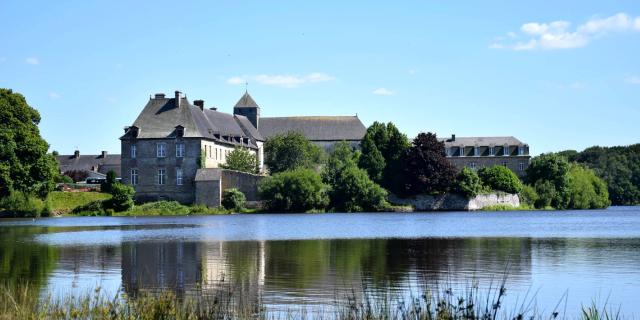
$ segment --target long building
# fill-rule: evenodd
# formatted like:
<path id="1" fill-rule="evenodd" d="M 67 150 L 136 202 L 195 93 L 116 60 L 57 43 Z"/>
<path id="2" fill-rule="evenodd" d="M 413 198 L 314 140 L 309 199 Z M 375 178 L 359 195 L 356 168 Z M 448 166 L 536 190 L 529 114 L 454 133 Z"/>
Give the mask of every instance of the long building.
<path id="1" fill-rule="evenodd" d="M 529 149 L 529 145 L 512 136 L 504 137 L 457 137 L 453 135 L 449 138 L 439 139 L 445 143 L 445 150 L 449 161 L 459 169 L 466 167 L 475 170 L 485 167 L 500 165 L 510 169 L 520 176 L 524 175 L 530 161 Z"/>

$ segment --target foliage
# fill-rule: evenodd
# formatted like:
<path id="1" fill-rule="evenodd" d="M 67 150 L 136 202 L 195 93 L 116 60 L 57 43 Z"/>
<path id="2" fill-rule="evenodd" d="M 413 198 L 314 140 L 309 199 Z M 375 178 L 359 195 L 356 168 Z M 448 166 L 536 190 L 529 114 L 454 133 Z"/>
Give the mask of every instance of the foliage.
<path id="1" fill-rule="evenodd" d="M 464 167 L 458 174 L 456 180 L 456 191 L 462 194 L 468 198 L 473 198 L 484 191 L 486 190 L 480 178 L 476 172 L 466 167 Z"/>
<path id="2" fill-rule="evenodd" d="M 329 201 L 326 192 L 326 188 L 319 174 L 310 169 L 304 169 L 301 168 L 290 171 L 280 172 L 273 175 L 262 180 L 259 186 L 260 193 L 265 202 L 266 209 L 271 211 L 292 212 L 305 212 L 311 210 L 316 210 L 325 208 Z"/>
<path id="3" fill-rule="evenodd" d="M 135 216 L 152 215 L 186 215 L 190 213 L 190 210 L 188 206 L 183 205 L 176 201 L 159 201 L 155 202 L 151 202 L 138 205 L 134 208 L 128 211 L 127 215 Z"/>
<path id="4" fill-rule="evenodd" d="M 553 203 L 563 203 L 561 196 L 558 192 L 553 182 L 546 180 L 540 180 L 535 183 L 534 188 L 535 191 L 538 196 L 537 200 L 534 203 L 536 208 L 546 208 L 553 207 Z"/>
<path id="5" fill-rule="evenodd" d="M 108 170 L 105 181 L 101 184 L 100 191 L 104 193 L 111 193 L 114 185 L 117 183 L 116 177 L 116 173 L 112 170 Z"/>
<path id="6" fill-rule="evenodd" d="M 81 170 L 70 170 L 65 172 L 64 171 L 64 175 L 69 177 L 75 182 L 85 181 L 89 175 L 87 171 Z"/>
<path id="7" fill-rule="evenodd" d="M 36 195 L 43 200 L 54 187 L 54 178 L 58 173 L 58 168 L 55 158 L 47 152 L 49 145 L 40 135 L 38 127 L 41 118 L 37 110 L 29 106 L 23 96 L 8 89 L 0 89 L 0 198 L 8 196 L 14 191 Z"/>
<path id="8" fill-rule="evenodd" d="M 572 164 L 568 174 L 569 174 L 569 188 L 568 186 L 570 200 L 569 201 L 569 208 L 576 209 L 592 209 L 605 208 L 610 205 L 609 196 L 605 182 L 602 179 L 598 178 L 592 170 L 580 164 Z"/>
<path id="9" fill-rule="evenodd" d="M 56 214 L 62 214 L 70 212 L 76 212 L 75 208 L 84 206 L 93 202 L 107 200 L 111 198 L 111 194 L 96 192 L 72 192 L 52 191 L 47 198 L 51 203 L 52 211 Z"/>
<path id="10" fill-rule="evenodd" d="M 569 209 L 569 200 L 568 185 L 569 187 L 568 174 L 570 165 L 566 158 L 555 154 L 542 154 L 533 158 L 526 172 L 525 181 L 529 184 L 534 186 L 539 197 L 538 203 L 536 205 L 538 208 L 551 206 L 557 209 Z"/>
<path id="11" fill-rule="evenodd" d="M 358 154 L 352 151 L 351 147 L 345 142 L 341 142 L 336 145 L 334 150 L 329 157 L 322 174 L 323 181 L 329 186 L 328 193 L 331 206 L 334 210 L 351 212 L 358 211 L 380 211 L 388 207 L 386 200 L 387 192 L 370 179 L 366 171 L 357 166 L 358 158 Z"/>
<path id="12" fill-rule="evenodd" d="M 227 155 L 226 159 L 226 163 L 220 166 L 225 169 L 235 170 L 243 172 L 255 174 L 259 171 L 257 158 L 255 154 L 251 153 L 248 149 L 244 148 L 236 148 Z"/>
<path id="13" fill-rule="evenodd" d="M 17 191 L 13 191 L 7 196 L 0 198 L 0 211 L 1 215 L 7 215 L 13 217 L 40 217 L 42 212 L 45 207 L 43 201 L 36 197 L 28 193 Z"/>
<path id="14" fill-rule="evenodd" d="M 406 174 L 406 191 L 408 194 L 433 193 L 440 193 L 447 192 L 455 182 L 456 170 L 446 157 L 444 143 L 438 140 L 435 134 L 429 133 L 420 133 L 413 141 L 411 146 L 407 152 L 406 157 L 405 176 Z"/>
<path id="15" fill-rule="evenodd" d="M 539 200 L 539 197 L 534 187 L 533 187 L 529 185 L 523 185 L 521 190 L 519 194 L 519 197 L 521 204 L 525 204 L 531 207 L 535 207 L 536 202 Z"/>
<path id="16" fill-rule="evenodd" d="M 309 141 L 300 132 L 291 131 L 289 132 L 276 135 L 267 139 L 264 146 L 265 159 L 264 161 L 271 174 L 302 168 L 314 169 L 322 162 L 323 152 L 320 148 Z"/>
<path id="17" fill-rule="evenodd" d="M 520 192 L 522 188 L 522 183 L 516 174 L 511 170 L 503 166 L 494 166 L 490 167 L 483 167 L 477 173 L 484 184 L 493 190 L 502 191 L 513 194 L 516 194 Z"/>
<path id="18" fill-rule="evenodd" d="M 70 212 L 77 215 L 87 215 L 98 216 L 106 214 L 105 209 L 103 204 L 105 200 L 96 200 L 76 207 Z"/>
<path id="19" fill-rule="evenodd" d="M 359 161 L 359 166 L 367 171 L 369 175 L 374 181 L 391 190 L 398 193 L 404 193 L 405 186 L 404 163 L 404 157 L 410 145 L 408 138 L 398 130 L 396 126 L 390 122 L 386 125 L 383 123 L 375 122 L 368 128 L 361 144 L 362 154 Z"/>
<path id="20" fill-rule="evenodd" d="M 126 211 L 132 208 L 134 204 L 133 201 L 133 195 L 135 194 L 135 190 L 131 186 L 120 183 L 117 183 L 112 186 L 111 191 L 112 198 L 105 201 L 103 205 L 107 209 L 112 209 L 116 212 Z"/>
<path id="21" fill-rule="evenodd" d="M 69 184 L 74 183 L 73 179 L 68 176 L 63 174 L 59 174 L 54 178 L 54 182 L 57 183 L 62 183 Z"/>
<path id="22" fill-rule="evenodd" d="M 603 179 L 608 187 L 609 197 L 613 205 L 636 205 L 640 204 L 640 143 L 635 145 L 610 147 L 590 147 L 581 152 L 571 151 L 565 151 L 558 153 L 569 161 L 583 164 L 594 170 L 597 176 Z"/>
<path id="23" fill-rule="evenodd" d="M 224 208 L 228 210 L 232 210 L 239 211 L 243 209 L 246 201 L 245 195 L 239 190 L 235 188 L 229 188 L 231 189 L 224 190 L 221 203 Z"/>
<path id="24" fill-rule="evenodd" d="M 201 149 L 201 151 L 198 159 L 197 160 L 197 166 L 200 170 L 201 169 L 206 167 L 206 149 Z"/>

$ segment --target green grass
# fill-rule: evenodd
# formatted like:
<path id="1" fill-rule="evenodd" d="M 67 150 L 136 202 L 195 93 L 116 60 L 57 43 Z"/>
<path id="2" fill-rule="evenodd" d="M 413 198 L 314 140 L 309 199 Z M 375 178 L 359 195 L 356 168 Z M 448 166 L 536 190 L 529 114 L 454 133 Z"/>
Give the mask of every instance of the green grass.
<path id="1" fill-rule="evenodd" d="M 105 200 L 112 198 L 110 194 L 97 192 L 74 192 L 54 191 L 49 194 L 48 199 L 50 203 L 53 213 L 59 215 L 71 212 L 74 208 L 85 205 L 91 202 Z"/>

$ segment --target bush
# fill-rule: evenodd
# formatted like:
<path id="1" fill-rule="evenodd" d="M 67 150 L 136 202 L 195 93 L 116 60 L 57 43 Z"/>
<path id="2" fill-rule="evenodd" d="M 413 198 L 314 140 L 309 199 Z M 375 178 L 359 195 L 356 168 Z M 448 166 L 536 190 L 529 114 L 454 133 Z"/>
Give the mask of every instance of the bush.
<path id="1" fill-rule="evenodd" d="M 117 183 L 116 176 L 115 172 L 113 170 L 109 170 L 107 173 L 105 181 L 101 183 L 100 190 L 101 192 L 106 193 L 111 193 L 113 186 Z"/>
<path id="2" fill-rule="evenodd" d="M 73 179 L 66 175 L 60 174 L 61 175 L 57 175 L 54 180 L 55 183 L 62 183 L 69 184 L 74 183 Z"/>
<path id="3" fill-rule="evenodd" d="M 100 200 L 96 200 L 77 207 L 72 210 L 73 215 L 74 214 L 83 215 L 105 215 L 104 205 L 102 204 L 106 201 Z"/>
<path id="4" fill-rule="evenodd" d="M 528 185 L 523 185 L 521 192 L 520 190 L 519 196 L 521 204 L 525 204 L 530 207 L 534 207 L 536 203 L 539 199 L 539 197 L 536 191 L 532 186 Z"/>
<path id="5" fill-rule="evenodd" d="M 0 207 L 6 212 L 4 213 L 14 217 L 40 217 L 44 207 L 43 201 L 32 195 L 18 191 L 14 191 L 0 200 Z"/>
<path id="6" fill-rule="evenodd" d="M 558 199 L 560 196 L 552 182 L 547 180 L 540 180 L 535 184 L 534 189 L 539 198 L 534 202 L 536 208 L 542 209 L 552 207 L 554 203 L 558 203 Z"/>
<path id="7" fill-rule="evenodd" d="M 266 209 L 271 211 L 294 212 L 305 212 L 310 210 L 314 210 L 324 209 L 328 203 L 328 198 L 326 192 L 326 187 L 319 175 L 312 170 L 308 169 L 297 169 L 290 171 L 282 172 L 266 178 L 262 180 L 259 186 L 260 193 L 265 202 Z"/>
<path id="8" fill-rule="evenodd" d="M 457 176 L 456 181 L 456 190 L 463 195 L 470 199 L 473 198 L 484 191 L 485 189 L 480 178 L 476 172 L 466 167 L 465 166 Z"/>
<path id="9" fill-rule="evenodd" d="M 135 216 L 142 215 L 140 216 L 149 215 L 186 215 L 190 213 L 190 207 L 183 205 L 176 201 L 158 201 L 156 202 L 151 202 L 136 206 L 136 207 L 126 213 L 128 215 Z"/>
<path id="10" fill-rule="evenodd" d="M 487 167 L 481 168 L 477 173 L 484 184 L 493 190 L 507 192 L 505 193 L 518 194 L 522 189 L 522 182 L 514 172 L 503 166 L 495 166 L 491 167 Z"/>
<path id="11" fill-rule="evenodd" d="M 105 209 L 112 209 L 116 212 L 126 211 L 132 208 L 134 204 L 132 199 L 135 192 L 131 186 L 120 183 L 115 183 L 111 188 L 112 198 L 105 201 L 104 205 Z"/>
<path id="12" fill-rule="evenodd" d="M 246 199 L 245 195 L 242 192 L 235 188 L 224 190 L 221 203 L 224 208 L 228 210 L 233 210 L 238 211 L 243 210 Z"/>

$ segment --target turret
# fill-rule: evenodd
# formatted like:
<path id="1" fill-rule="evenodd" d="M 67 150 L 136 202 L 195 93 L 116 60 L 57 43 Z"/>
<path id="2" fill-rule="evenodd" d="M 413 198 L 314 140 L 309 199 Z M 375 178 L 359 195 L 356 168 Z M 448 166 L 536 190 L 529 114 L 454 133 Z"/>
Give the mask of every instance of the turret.
<path id="1" fill-rule="evenodd" d="M 260 112 L 260 108 L 257 104 L 246 91 L 245 93 L 239 100 L 236 104 L 233 111 L 234 115 L 241 115 L 247 117 L 256 129 L 258 129 L 259 123 Z"/>

